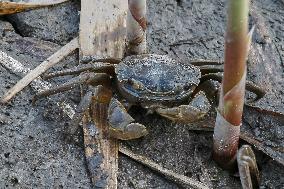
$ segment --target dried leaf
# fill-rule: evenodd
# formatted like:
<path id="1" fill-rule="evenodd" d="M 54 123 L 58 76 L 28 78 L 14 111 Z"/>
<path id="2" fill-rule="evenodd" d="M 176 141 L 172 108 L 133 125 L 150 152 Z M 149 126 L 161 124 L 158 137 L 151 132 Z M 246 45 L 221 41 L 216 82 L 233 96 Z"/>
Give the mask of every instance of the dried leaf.
<path id="1" fill-rule="evenodd" d="M 36 2 L 15 2 L 0 2 L 0 15 L 14 14 L 15 13 L 21 12 L 26 10 L 40 8 L 49 6 L 63 3 L 70 0 L 44 0 L 46 1 Z"/>

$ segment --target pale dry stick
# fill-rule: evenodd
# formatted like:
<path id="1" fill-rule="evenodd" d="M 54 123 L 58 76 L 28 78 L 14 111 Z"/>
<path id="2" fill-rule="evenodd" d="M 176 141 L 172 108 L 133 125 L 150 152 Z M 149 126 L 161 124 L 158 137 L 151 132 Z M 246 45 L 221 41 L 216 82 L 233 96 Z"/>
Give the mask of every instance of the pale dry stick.
<path id="1" fill-rule="evenodd" d="M 0 2 L 0 15 L 3 15 L 16 13 L 24 11 L 29 9 L 33 9 L 45 7 L 49 6 L 63 3 L 68 1 L 70 0 L 45 0 L 47 1 L 37 2 Z"/>
<path id="2" fill-rule="evenodd" d="M 21 77 L 30 72 L 32 70 L 31 69 L 24 66 L 23 65 L 23 64 L 11 57 L 4 52 L 0 51 L 0 65 L 4 66 L 7 69 L 11 72 Z M 44 81 L 39 77 L 37 78 L 32 80 L 31 85 L 32 88 L 37 92 L 38 92 L 49 89 L 52 87 L 50 83 L 46 81 Z M 64 103 L 56 103 L 57 106 L 62 109 L 62 110 L 71 120 L 73 117 L 75 112 L 74 111 L 70 104 Z"/>
<path id="3" fill-rule="evenodd" d="M 123 147 L 120 143 L 119 148 L 119 152 L 142 164 L 159 173 L 163 175 L 167 178 L 183 186 L 191 188 L 202 189 L 209 189 L 209 187 L 202 183 L 198 181 L 196 181 L 186 176 L 182 175 L 176 173 L 171 170 L 164 168 L 158 164 L 141 155 L 138 155 L 134 153 L 125 147 Z"/>
<path id="4" fill-rule="evenodd" d="M 1 100 L 1 103 L 6 103 L 16 94 L 33 81 L 37 82 L 36 78 L 38 77 L 48 69 L 55 65 L 56 64 L 76 49 L 77 49 L 79 45 L 78 42 L 78 38 L 75 38 L 56 52 L 34 69 L 30 71 L 30 69 L 26 70 L 23 66 L 23 74 L 28 74 L 25 76 L 12 87 L 9 91 L 5 93 Z M 9 62 L 7 60 L 11 60 L 11 57 L 7 59 L 7 56 L 1 55 L 4 57 L 0 57 L 0 59 L 2 58 L 3 59 L 2 63 L 6 68 L 8 64 L 12 66 L 14 61 Z M 17 66 L 12 67 L 17 70 Z M 5 61 L 5 56 L 6 58 L 6 60 Z"/>
<path id="5" fill-rule="evenodd" d="M 146 0 L 128 0 L 128 5 L 129 7 L 127 17 L 127 50 L 126 54 L 129 55 L 144 54 L 147 52 L 146 35 L 147 22 L 146 17 Z"/>
<path id="6" fill-rule="evenodd" d="M 105 1 L 99 0 L 81 0 L 80 25 L 79 35 L 80 51 L 80 62 L 83 60 L 90 59 L 87 57 L 105 58 L 109 58 L 120 59 L 124 57 L 126 36 L 126 19 L 128 7 L 127 0 L 109 0 Z"/>

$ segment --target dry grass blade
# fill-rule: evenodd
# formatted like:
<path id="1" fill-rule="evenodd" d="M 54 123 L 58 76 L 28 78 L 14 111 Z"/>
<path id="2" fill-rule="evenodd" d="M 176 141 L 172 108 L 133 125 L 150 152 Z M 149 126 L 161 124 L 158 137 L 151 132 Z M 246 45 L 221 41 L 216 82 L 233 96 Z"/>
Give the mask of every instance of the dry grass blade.
<path id="1" fill-rule="evenodd" d="M 0 15 L 3 15 L 16 13 L 24 11 L 29 9 L 33 9 L 40 8 L 53 5 L 64 3 L 65 2 L 70 0 L 44 0 L 46 1 L 36 2 L 0 2 Z"/>
<path id="2" fill-rule="evenodd" d="M 167 178 L 187 188 L 205 189 L 209 189 L 209 187 L 202 183 L 198 181 L 196 181 L 188 177 L 176 173 L 171 170 L 164 168 L 158 164 L 141 155 L 138 155 L 134 153 L 128 149 L 124 147 L 120 147 L 123 145 L 120 145 L 119 148 L 119 152 L 142 164 L 159 173 L 163 175 Z"/>
<path id="3" fill-rule="evenodd" d="M 5 93 L 1 100 L 1 103 L 7 103 L 11 98 L 25 87 L 48 69 L 55 65 L 56 64 L 61 60 L 72 52 L 77 48 L 78 48 L 78 38 L 75 38 L 52 55 L 45 61 L 43 62 L 33 70 L 29 72 L 26 76 L 16 83 L 15 87 L 14 85 L 6 94 Z M 0 62 L 3 64 L 7 64 L 10 62 L 5 60 Z M 0 59 L 3 58 L 0 55 Z M 3 65 L 6 67 L 8 66 Z"/>

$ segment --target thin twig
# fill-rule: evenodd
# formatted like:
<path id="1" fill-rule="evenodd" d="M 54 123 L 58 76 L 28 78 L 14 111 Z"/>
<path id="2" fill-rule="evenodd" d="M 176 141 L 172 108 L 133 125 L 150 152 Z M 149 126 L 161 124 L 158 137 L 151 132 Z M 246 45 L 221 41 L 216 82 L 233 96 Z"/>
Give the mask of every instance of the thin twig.
<path id="1" fill-rule="evenodd" d="M 169 45 L 170 47 L 174 47 L 182 45 L 187 45 L 185 44 L 189 45 L 196 44 L 200 42 L 204 42 L 203 43 L 210 41 L 214 39 L 214 37 L 210 36 L 206 36 L 208 37 L 195 37 L 188 39 L 183 39 L 175 42 Z"/>
<path id="2" fill-rule="evenodd" d="M 56 52 L 34 69 L 31 72 L 29 69 L 25 68 L 21 65 L 23 68 L 21 72 L 25 74 L 29 73 L 19 81 L 7 92 L 4 95 L 1 100 L 1 103 L 6 103 L 16 94 L 33 81 L 38 82 L 40 81 L 36 80 L 34 80 L 38 77 L 48 69 L 55 65 L 65 57 L 78 48 L 79 44 L 78 43 L 78 38 L 75 38 Z M 7 55 L 6 53 L 1 52 L 0 57 L 0 63 L 4 66 L 12 71 L 13 71 L 14 68 L 15 70 L 19 69 L 19 67 L 20 63 Z"/>
<path id="3" fill-rule="evenodd" d="M 27 66 L 23 66 L 23 64 L 13 58 L 9 56 L 4 52 L 0 51 L 0 64 L 10 71 L 11 72 L 21 77 L 30 72 L 31 72 L 31 69 L 26 67 Z M 51 88 L 51 84 L 49 82 L 45 81 L 44 81 L 39 77 L 38 78 L 31 80 L 31 86 L 36 92 L 40 92 L 40 91 L 49 89 Z M 74 112 L 73 108 L 68 104 L 67 103 L 63 103 L 61 104 L 57 102 L 56 105 L 60 108 L 61 108 L 64 113 L 71 119 L 73 118 Z M 22 86 L 21 90 L 23 88 Z"/>
<path id="4" fill-rule="evenodd" d="M 181 175 L 163 167 L 149 159 L 141 155 L 138 155 L 134 153 L 125 147 L 122 147 L 121 143 L 119 147 L 119 152 L 142 164 L 159 173 L 163 175 L 170 180 L 175 182 L 183 186 L 192 188 L 203 189 L 209 189 L 209 187 L 202 183 L 198 181 L 196 181 L 190 178 L 183 175 Z"/>

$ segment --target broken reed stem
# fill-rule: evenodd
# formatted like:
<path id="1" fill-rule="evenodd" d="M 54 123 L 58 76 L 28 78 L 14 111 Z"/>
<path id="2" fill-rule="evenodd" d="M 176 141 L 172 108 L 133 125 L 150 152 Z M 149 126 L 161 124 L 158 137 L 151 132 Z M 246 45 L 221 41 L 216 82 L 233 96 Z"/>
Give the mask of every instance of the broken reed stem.
<path id="1" fill-rule="evenodd" d="M 52 0 L 54 1 L 38 2 L 40 3 L 32 2 L 0 2 L 0 15 L 3 15 L 12 14 L 24 11 L 29 9 L 33 9 L 45 7 L 49 6 L 63 3 L 70 0 L 58 0 L 56 1 Z"/>
<path id="2" fill-rule="evenodd" d="M 128 4 L 127 23 L 127 44 L 126 55 L 133 55 L 142 54 L 146 53 L 147 49 L 146 40 L 146 30 L 147 26 L 146 13 L 146 0 L 128 0 Z"/>
<path id="3" fill-rule="evenodd" d="M 229 0 L 227 30 L 225 38 L 225 53 L 224 76 L 223 78 L 221 92 L 216 120 L 214 131 L 213 144 L 213 159 L 224 168 L 228 169 L 232 169 L 235 162 L 238 145 L 244 101 L 245 88 L 246 72 L 246 61 L 250 44 L 251 32 L 248 36 L 248 22 L 249 0 Z"/>

